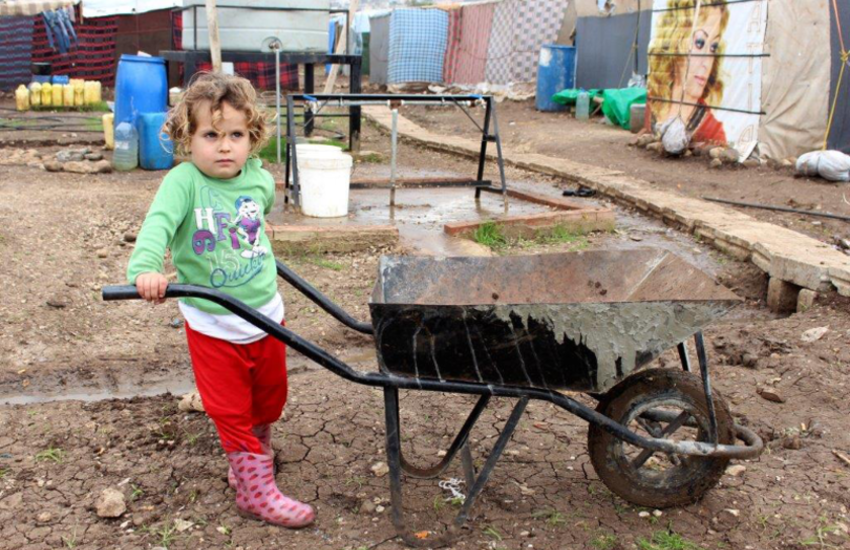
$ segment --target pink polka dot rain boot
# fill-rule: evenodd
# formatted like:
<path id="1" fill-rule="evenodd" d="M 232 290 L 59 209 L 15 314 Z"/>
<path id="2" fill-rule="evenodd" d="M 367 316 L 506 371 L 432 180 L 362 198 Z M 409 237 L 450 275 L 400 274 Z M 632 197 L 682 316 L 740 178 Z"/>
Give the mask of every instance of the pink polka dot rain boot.
<path id="1" fill-rule="evenodd" d="M 264 424 L 262 425 L 254 426 L 252 430 L 260 442 L 262 453 L 274 459 L 274 451 L 271 445 L 271 437 L 272 433 L 271 424 Z M 232 467 L 228 468 L 228 483 L 231 489 L 235 490 L 237 489 L 236 480 Z"/>
<path id="2" fill-rule="evenodd" d="M 315 519 L 315 512 L 310 505 L 292 499 L 282 494 L 278 488 L 274 476 L 272 459 L 266 455 L 236 452 L 226 454 L 236 479 L 237 507 L 242 515 L 289 528 L 300 528 L 310 525 Z"/>

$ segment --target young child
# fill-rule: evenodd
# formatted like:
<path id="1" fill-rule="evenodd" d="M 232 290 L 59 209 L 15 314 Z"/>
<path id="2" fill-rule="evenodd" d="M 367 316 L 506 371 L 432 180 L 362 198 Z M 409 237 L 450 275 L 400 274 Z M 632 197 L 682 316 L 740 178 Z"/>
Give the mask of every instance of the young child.
<path id="1" fill-rule="evenodd" d="M 276 266 L 264 228 L 264 216 L 270 212 L 274 198 L 274 180 L 257 158 L 251 158 L 265 143 L 265 124 L 256 104 L 256 94 L 247 79 L 215 73 L 200 76 L 191 85 L 180 103 L 172 109 L 164 128 L 178 149 L 192 158 L 171 170 L 162 182 L 142 226 L 128 268 L 128 278 L 144 299 L 156 304 L 163 302 L 167 281 L 162 273 L 166 248 L 170 249 L 180 283 L 203 285 L 223 291 L 281 323 L 285 308 L 276 286 Z M 205 300 L 186 298 L 178 304 L 185 319 L 188 345 L 197 385 L 206 412 L 214 422 L 230 466 L 228 479 L 237 496 L 237 507 L 243 514 L 292 529 L 312 524 L 316 514 L 310 506 L 282 495 L 274 478 L 270 425 L 280 418 L 287 394 L 285 345 L 222 307 Z"/>

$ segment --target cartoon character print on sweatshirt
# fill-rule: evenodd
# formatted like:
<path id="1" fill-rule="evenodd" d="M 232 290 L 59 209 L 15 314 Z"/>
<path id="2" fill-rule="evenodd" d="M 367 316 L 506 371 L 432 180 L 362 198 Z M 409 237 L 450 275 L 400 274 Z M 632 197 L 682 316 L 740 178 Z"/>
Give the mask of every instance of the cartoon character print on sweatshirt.
<path id="1" fill-rule="evenodd" d="M 194 222 L 196 230 L 192 238 L 193 251 L 198 255 L 204 256 L 210 263 L 210 286 L 214 288 L 231 287 L 238 287 L 247 283 L 261 272 L 268 250 L 259 244 L 264 226 L 260 205 L 248 195 L 242 195 L 232 205 L 217 191 L 209 186 L 202 186 L 200 190 L 202 206 L 194 209 Z"/>

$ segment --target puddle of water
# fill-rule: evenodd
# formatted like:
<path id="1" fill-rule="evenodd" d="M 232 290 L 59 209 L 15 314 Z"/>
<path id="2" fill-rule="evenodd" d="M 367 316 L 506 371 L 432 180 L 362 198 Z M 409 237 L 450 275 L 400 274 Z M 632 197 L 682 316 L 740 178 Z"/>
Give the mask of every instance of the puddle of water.
<path id="1" fill-rule="evenodd" d="M 350 214 L 345 218 L 313 218 L 289 212 L 276 211 L 268 216 L 269 223 L 281 225 L 292 225 L 303 224 L 330 227 L 344 225 L 395 225 L 399 230 L 401 244 L 419 253 L 446 256 L 468 255 L 470 251 L 466 240 L 447 236 L 442 227 L 447 223 L 461 221 L 482 221 L 501 217 L 541 213 L 552 211 L 547 207 L 514 199 L 509 199 L 507 215 L 501 196 L 483 192 L 479 202 L 475 200 L 473 187 L 461 188 L 412 188 L 396 190 L 396 208 L 389 208 L 389 189 L 356 189 L 350 191 Z M 282 203 L 284 198 L 278 197 L 277 202 Z"/>
<path id="2" fill-rule="evenodd" d="M 63 388 L 63 392 L 37 392 L 26 394 L 0 397 L 0 405 L 23 405 L 61 401 L 77 400 L 87 402 L 92 402 L 113 399 L 127 399 L 135 397 L 147 397 L 170 393 L 174 395 L 181 395 L 194 390 L 195 386 L 192 378 L 184 380 L 171 381 L 166 383 L 147 385 L 133 384 L 112 389 L 88 388 Z"/>

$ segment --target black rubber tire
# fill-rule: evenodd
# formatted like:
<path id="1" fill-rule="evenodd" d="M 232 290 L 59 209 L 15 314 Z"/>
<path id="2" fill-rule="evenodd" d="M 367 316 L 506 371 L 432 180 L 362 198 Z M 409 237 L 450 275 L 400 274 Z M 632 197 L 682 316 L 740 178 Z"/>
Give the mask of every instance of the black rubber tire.
<path id="1" fill-rule="evenodd" d="M 590 424 L 588 436 L 588 446 L 591 462 L 598 476 L 613 493 L 636 505 L 657 508 L 685 505 L 699 500 L 709 490 L 715 486 L 725 471 L 729 459 L 679 456 L 680 463 L 662 475 L 650 472 L 647 468 L 631 468 L 623 451 L 623 442 L 597 425 Z M 636 411 L 650 403 L 673 399 L 686 403 L 700 427 L 697 431 L 697 440 L 708 442 L 709 415 L 701 378 L 688 372 L 663 369 L 652 369 L 639 372 L 622 381 L 602 397 L 596 411 L 622 424 Z M 719 444 L 734 444 L 734 422 L 728 407 L 720 395 L 713 390 L 713 398 L 717 419 Z"/>

